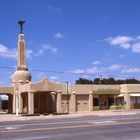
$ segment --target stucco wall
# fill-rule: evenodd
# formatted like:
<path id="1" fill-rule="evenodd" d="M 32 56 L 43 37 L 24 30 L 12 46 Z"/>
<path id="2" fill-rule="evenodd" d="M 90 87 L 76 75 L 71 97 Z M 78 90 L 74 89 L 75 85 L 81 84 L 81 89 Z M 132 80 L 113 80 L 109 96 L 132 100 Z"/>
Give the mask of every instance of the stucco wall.
<path id="1" fill-rule="evenodd" d="M 139 92 L 140 94 L 140 84 L 122 84 L 124 85 L 120 85 L 121 89 L 120 92 L 123 93 L 128 92 L 135 93 Z"/>
<path id="2" fill-rule="evenodd" d="M 100 89 L 105 90 L 118 90 L 119 91 L 120 90 L 120 86 L 118 85 L 70 85 L 69 90 L 71 94 L 73 91 L 77 93 L 75 94 L 88 94 L 93 91 L 93 92 L 98 90 L 102 90 Z"/>
<path id="3" fill-rule="evenodd" d="M 0 87 L 0 94 L 14 94 L 14 87 Z"/>

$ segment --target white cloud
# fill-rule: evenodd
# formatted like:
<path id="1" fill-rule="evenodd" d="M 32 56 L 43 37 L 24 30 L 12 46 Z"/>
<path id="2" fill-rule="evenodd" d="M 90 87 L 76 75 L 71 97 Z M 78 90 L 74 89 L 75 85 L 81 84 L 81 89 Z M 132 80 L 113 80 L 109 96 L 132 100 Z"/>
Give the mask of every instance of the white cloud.
<path id="1" fill-rule="evenodd" d="M 43 44 L 38 52 L 37 56 L 38 55 L 44 55 L 46 51 L 48 51 L 52 53 L 52 54 L 56 54 L 58 51 L 58 49 L 48 44 Z"/>
<path id="2" fill-rule="evenodd" d="M 108 42 L 109 42 L 110 45 L 117 46 L 117 45 L 122 48 L 125 49 L 131 49 L 133 53 L 140 53 L 140 35 L 136 36 L 137 37 L 124 36 L 110 37 L 106 39 L 104 39 Z"/>
<path id="3" fill-rule="evenodd" d="M 50 79 L 52 81 L 58 81 L 59 78 L 56 76 L 51 76 Z"/>
<path id="4" fill-rule="evenodd" d="M 7 52 L 7 49 L 4 45 L 0 44 L 0 52 L 3 53 Z"/>
<path id="5" fill-rule="evenodd" d="M 110 66 L 109 69 L 112 70 L 119 70 L 125 66 L 118 64 L 114 64 Z"/>
<path id="6" fill-rule="evenodd" d="M 140 68 L 136 67 L 132 67 L 124 65 L 116 64 L 114 64 L 112 65 L 107 69 L 115 71 L 119 71 L 119 72 L 124 74 L 125 73 L 140 73 Z"/>
<path id="7" fill-rule="evenodd" d="M 52 53 L 52 54 L 56 54 L 58 51 L 58 49 L 53 47 L 51 47 L 50 50 Z"/>
<path id="8" fill-rule="evenodd" d="M 127 43 L 123 44 L 120 44 L 120 47 L 126 49 L 130 48 L 131 46 L 131 44 Z"/>
<path id="9" fill-rule="evenodd" d="M 50 49 L 50 45 L 46 44 L 43 44 L 41 48 L 38 52 L 40 54 L 44 54 L 45 52 L 46 51 Z"/>
<path id="10" fill-rule="evenodd" d="M 5 46 L 1 44 L 0 45 L 0 57 L 7 58 L 11 58 L 16 59 L 17 57 L 17 49 L 16 48 L 12 49 L 10 49 Z"/>
<path id="11" fill-rule="evenodd" d="M 17 58 L 18 53 L 17 52 L 17 48 L 10 49 L 5 46 L 1 44 L 0 45 L 0 57 L 5 58 L 11 58 L 16 60 Z M 28 60 L 30 58 L 32 58 L 33 51 L 29 49 L 27 49 L 27 53 L 26 51 L 27 55 Z"/>
<path id="12" fill-rule="evenodd" d="M 138 36 L 137 36 L 136 40 L 140 40 L 140 35 Z"/>
<path id="13" fill-rule="evenodd" d="M 100 65 L 101 63 L 101 62 L 97 60 L 91 63 L 94 65 Z"/>
<path id="14" fill-rule="evenodd" d="M 18 52 L 17 53 L 17 48 L 10 49 L 5 46 L 1 44 L 0 45 L 0 57 L 5 58 L 11 58 L 17 60 Z M 43 44 L 40 49 L 35 55 L 37 56 L 44 55 L 46 51 L 48 51 L 54 55 L 58 52 L 58 49 L 48 44 Z M 26 55 L 27 59 L 32 59 L 33 54 L 33 50 L 29 49 L 26 50 Z"/>
<path id="15" fill-rule="evenodd" d="M 31 59 L 33 54 L 33 51 L 31 49 L 27 49 L 26 53 L 27 57 L 27 59 Z"/>
<path id="16" fill-rule="evenodd" d="M 54 37 L 60 39 L 60 38 L 64 38 L 64 36 L 62 35 L 63 34 L 59 32 L 55 34 Z"/>
<path id="17" fill-rule="evenodd" d="M 81 74 L 85 72 L 85 70 L 83 69 L 75 69 L 77 70 L 70 71 L 70 73 Z"/>
<path id="18" fill-rule="evenodd" d="M 132 49 L 133 52 L 136 53 L 140 53 L 140 42 L 133 44 Z"/>
<path id="19" fill-rule="evenodd" d="M 135 67 L 133 68 L 126 68 L 122 69 L 121 73 L 140 73 L 140 68 Z"/>
<path id="20" fill-rule="evenodd" d="M 95 67 L 91 67 L 91 68 L 82 69 L 78 69 L 71 71 L 70 72 L 70 73 L 79 74 L 85 74 L 83 75 L 90 74 L 97 74 L 102 72 L 103 71 L 102 68 Z"/>
<path id="21" fill-rule="evenodd" d="M 103 70 L 97 67 L 94 67 L 86 69 L 86 73 L 93 74 L 101 73 L 102 71 Z"/>
<path id="22" fill-rule="evenodd" d="M 118 75 L 119 80 L 121 76 L 122 79 L 122 77 L 127 78 L 127 77 L 130 78 L 130 75 L 133 74 L 139 74 L 140 72 L 140 67 L 134 67 L 126 65 L 116 64 L 112 64 L 111 66 L 107 67 L 94 67 L 81 69 L 77 69 L 70 72 L 81 75 L 81 77 L 86 78 L 92 78 L 88 75 L 104 75 L 104 79 L 106 77 L 111 77 L 112 73 L 114 77 L 114 73 L 117 76 Z"/>
<path id="23" fill-rule="evenodd" d="M 106 39 L 111 45 L 118 45 L 127 44 L 129 42 L 134 40 L 132 37 L 128 36 L 119 36 L 121 35 L 114 37 L 110 37 Z"/>

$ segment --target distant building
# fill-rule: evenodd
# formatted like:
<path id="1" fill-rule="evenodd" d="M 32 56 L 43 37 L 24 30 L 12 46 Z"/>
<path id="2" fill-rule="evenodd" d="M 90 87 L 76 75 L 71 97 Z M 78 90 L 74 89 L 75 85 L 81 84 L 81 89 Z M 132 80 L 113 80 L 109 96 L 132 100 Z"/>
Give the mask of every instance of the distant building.
<path id="1" fill-rule="evenodd" d="M 8 95 L 8 109 L 9 113 L 16 113 L 16 109 L 18 109 L 19 113 L 26 113 L 30 114 L 39 113 L 53 113 L 55 112 L 60 113 L 64 113 L 80 111 L 89 111 L 109 109 L 124 109 L 129 110 L 135 108 L 140 108 L 140 84 L 134 84 L 112 85 L 68 85 L 59 83 L 55 83 L 51 82 L 46 78 L 45 78 L 40 81 L 35 83 L 31 81 L 31 75 L 27 68 L 26 61 L 26 47 L 24 35 L 23 33 L 20 33 L 18 37 L 18 63 L 17 68 L 15 72 L 12 77 L 12 82 L 11 86 L 7 87 L 0 87 L 0 94 L 4 94 Z M 0 101 L 0 108 L 1 106 L 1 99 Z"/>

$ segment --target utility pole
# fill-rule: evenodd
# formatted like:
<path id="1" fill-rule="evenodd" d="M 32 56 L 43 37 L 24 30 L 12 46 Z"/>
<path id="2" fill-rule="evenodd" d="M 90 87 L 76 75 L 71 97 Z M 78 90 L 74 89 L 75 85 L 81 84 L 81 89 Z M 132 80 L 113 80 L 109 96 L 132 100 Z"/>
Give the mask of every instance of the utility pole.
<path id="1" fill-rule="evenodd" d="M 126 84 L 126 79 L 124 79 L 124 84 Z"/>
<path id="2" fill-rule="evenodd" d="M 100 75 L 100 84 L 102 84 L 102 75 Z"/>

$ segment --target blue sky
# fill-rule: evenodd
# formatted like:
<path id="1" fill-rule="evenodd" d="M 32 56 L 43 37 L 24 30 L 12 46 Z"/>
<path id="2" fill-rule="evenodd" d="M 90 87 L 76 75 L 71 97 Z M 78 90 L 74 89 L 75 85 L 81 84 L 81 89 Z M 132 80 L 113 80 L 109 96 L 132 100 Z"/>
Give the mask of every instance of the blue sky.
<path id="1" fill-rule="evenodd" d="M 140 79 L 140 29 L 140 0 L 23 0 L 25 1 L 17 0 L 1 0 L 0 3 L 0 71 L 1 75 L 0 86 L 11 84 L 11 76 L 15 69 L 2 69 L 3 66 L 14 67 L 17 65 L 16 57 L 17 59 L 17 40 L 19 32 L 19 28 L 17 23 L 20 18 L 26 20 L 24 31 L 26 40 L 27 54 L 27 64 L 32 76 L 33 81 L 37 81 L 46 76 L 52 81 L 69 82 L 73 83 L 80 77 L 91 79 L 101 76 L 106 77 L 112 77 L 121 79 L 128 78 L 133 78 Z M 34 71 L 39 70 L 41 71 Z"/>

